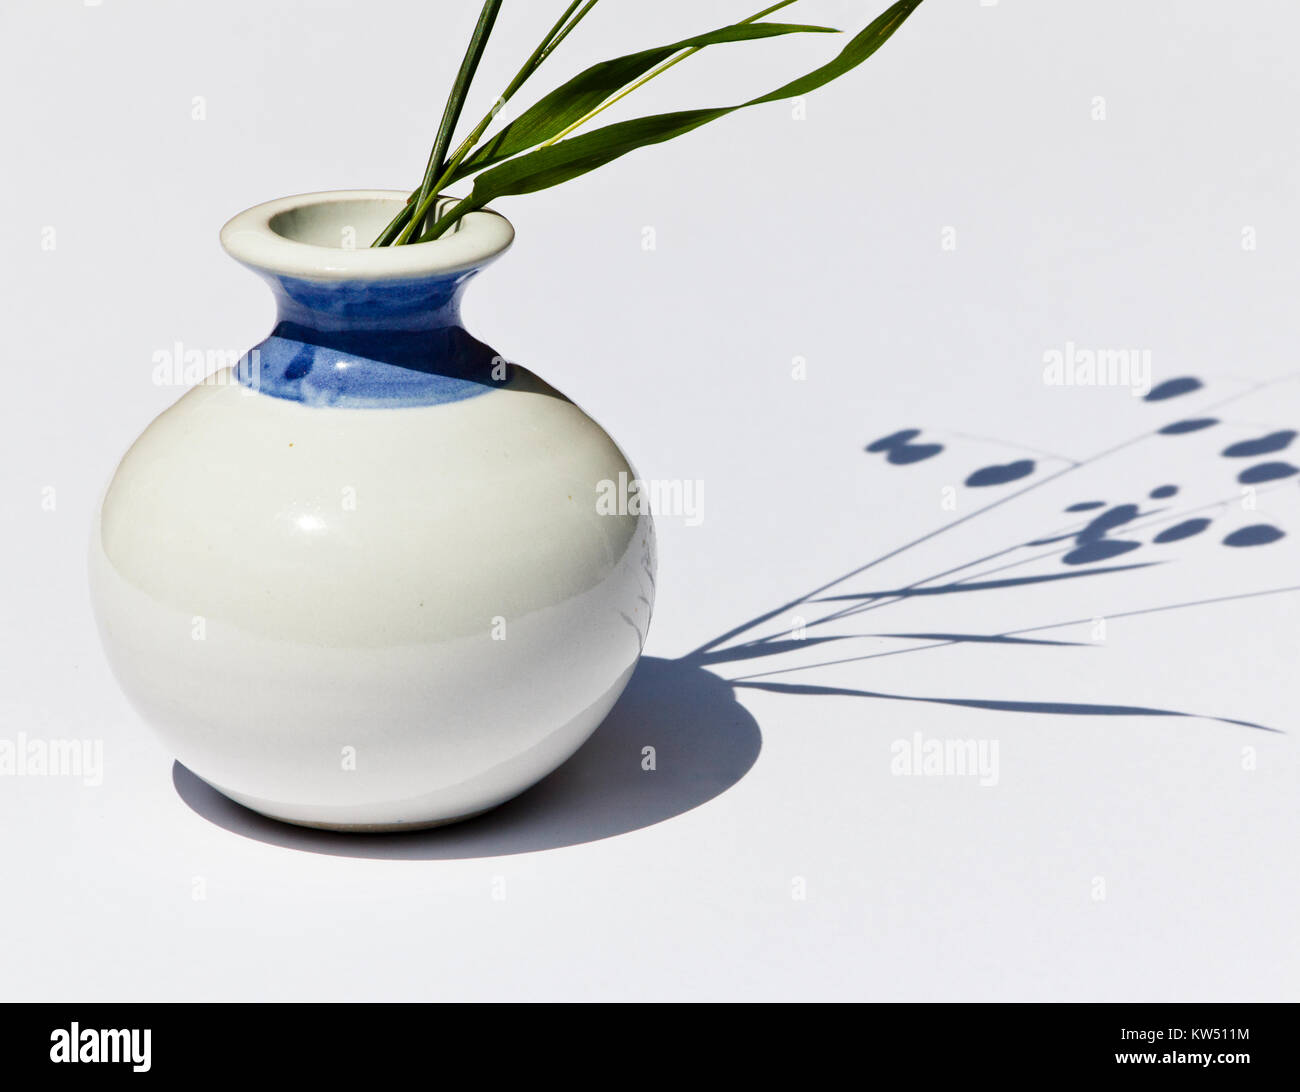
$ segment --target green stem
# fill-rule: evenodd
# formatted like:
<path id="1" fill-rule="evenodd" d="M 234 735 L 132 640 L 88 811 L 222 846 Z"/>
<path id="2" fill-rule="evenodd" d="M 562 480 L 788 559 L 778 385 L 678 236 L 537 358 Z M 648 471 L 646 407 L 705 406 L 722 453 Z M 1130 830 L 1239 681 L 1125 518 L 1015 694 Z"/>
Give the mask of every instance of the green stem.
<path id="1" fill-rule="evenodd" d="M 478 206 L 473 203 L 472 195 L 461 200 L 432 225 L 417 241 L 426 242 L 437 239 L 451 226 L 468 213 L 476 210 Z"/>
<path id="2" fill-rule="evenodd" d="M 371 248 L 389 245 L 406 223 L 414 206 L 416 192 L 412 192 L 403 207 L 371 244 Z"/>
<path id="3" fill-rule="evenodd" d="M 536 64 L 543 63 L 590 11 L 599 0 L 588 0 L 582 11 L 575 17 L 571 23 L 555 33 L 551 41 L 541 50 Z M 568 10 L 572 11 L 579 3 L 574 3 Z"/>
<path id="4" fill-rule="evenodd" d="M 410 224 L 418 223 L 427 216 L 443 186 L 447 184 L 458 167 L 478 143 L 499 112 L 521 88 L 562 41 L 590 11 L 598 0 L 573 0 L 526 61 L 493 106 L 456 150 L 440 176 L 430 189 L 432 199 L 419 200 L 420 190 L 413 193 L 407 203 L 371 246 L 387 246 Z"/>
<path id="5" fill-rule="evenodd" d="M 394 241 L 393 245 L 402 245 L 423 220 L 420 210 L 443 172 L 447 154 L 471 84 L 486 47 L 488 39 L 502 4 L 502 0 L 484 0 L 484 4 L 446 106 L 436 139 L 427 164 L 424 178 L 415 202 L 415 209 L 407 223 Z"/>
<path id="6" fill-rule="evenodd" d="M 473 150 L 499 112 L 521 87 L 551 52 L 599 0 L 588 0 L 585 8 L 566 26 L 570 14 L 582 4 L 582 0 L 574 0 L 561 18 L 539 45 L 489 111 L 461 144 L 446 165 L 434 188 L 435 193 L 448 182 L 466 156 Z"/>
<path id="7" fill-rule="evenodd" d="M 447 127 L 448 115 L 452 111 L 456 95 L 455 85 L 445 107 L 442 123 L 420 187 L 411 194 L 403 207 L 371 244 L 371 248 L 393 245 L 395 240 L 400 244 L 408 238 L 413 226 L 412 213 L 420 206 L 422 197 L 433 187 L 429 176 L 436 159 L 440 161 L 446 150 L 446 144 L 449 144 L 449 135 L 439 154 L 438 143 L 443 140 L 443 130 Z M 475 43 L 488 12 L 488 6 L 486 2 L 465 57 L 457 81 L 458 85 L 475 48 Z M 565 12 L 565 18 L 582 1 L 578 0 Z M 494 22 L 496 15 L 495 10 L 490 17 Z M 456 113 L 458 118 L 460 108 L 456 107 Z M 494 115 L 489 113 L 489 119 Z"/>
<path id="8" fill-rule="evenodd" d="M 488 113 L 459 147 L 430 191 L 416 204 L 408 222 L 397 239 L 398 244 L 406 241 L 428 214 L 443 186 L 449 183 L 464 159 L 477 144 L 500 110 L 572 30 L 594 7 L 598 0 L 589 0 L 569 22 L 569 17 L 583 0 L 575 0 L 541 43 Z M 439 237 L 453 221 L 444 217 L 418 238 L 417 242 L 430 241 Z M 784 0 L 789 4 L 795 0 Z"/>

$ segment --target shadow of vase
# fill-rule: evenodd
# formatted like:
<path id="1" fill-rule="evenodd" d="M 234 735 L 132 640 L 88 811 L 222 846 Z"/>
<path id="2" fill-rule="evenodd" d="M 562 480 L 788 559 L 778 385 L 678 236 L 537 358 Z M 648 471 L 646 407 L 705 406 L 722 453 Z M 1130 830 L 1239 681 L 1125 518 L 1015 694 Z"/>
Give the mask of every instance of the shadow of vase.
<path id="1" fill-rule="evenodd" d="M 335 833 L 283 824 L 233 803 L 179 763 L 173 765 L 173 784 L 180 798 L 197 814 L 226 830 L 264 843 L 302 851 L 353 858 L 429 860 L 487 858 L 558 848 L 596 841 L 648 827 L 702 805 L 736 784 L 755 764 L 762 746 L 760 729 L 727 682 L 700 667 L 683 661 L 644 657 L 619 702 L 588 742 L 563 766 L 523 794 L 478 818 L 426 831 L 390 834 Z M 645 748 L 653 748 L 654 769 L 645 769 Z"/>

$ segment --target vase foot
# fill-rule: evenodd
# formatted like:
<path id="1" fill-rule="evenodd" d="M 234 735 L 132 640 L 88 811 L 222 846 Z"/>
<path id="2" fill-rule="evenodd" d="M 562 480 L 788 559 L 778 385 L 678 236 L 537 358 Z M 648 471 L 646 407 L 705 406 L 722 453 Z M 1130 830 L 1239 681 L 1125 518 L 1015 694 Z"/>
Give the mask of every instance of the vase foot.
<path id="1" fill-rule="evenodd" d="M 365 834 L 369 833 L 382 834 L 424 831 L 460 823 L 476 818 L 494 810 L 494 806 L 447 818 L 406 822 L 369 824 L 314 822 L 279 817 L 269 812 L 258 812 L 266 817 L 276 821 L 300 827 L 342 833 Z"/>
<path id="2" fill-rule="evenodd" d="M 237 804 L 273 821 L 303 828 L 350 834 L 385 834 L 423 831 L 464 822 L 486 814 L 502 804 L 505 800 L 449 817 L 373 822 L 314 819 L 293 813 L 295 809 L 268 801 L 256 799 L 208 783 L 212 788 Z"/>

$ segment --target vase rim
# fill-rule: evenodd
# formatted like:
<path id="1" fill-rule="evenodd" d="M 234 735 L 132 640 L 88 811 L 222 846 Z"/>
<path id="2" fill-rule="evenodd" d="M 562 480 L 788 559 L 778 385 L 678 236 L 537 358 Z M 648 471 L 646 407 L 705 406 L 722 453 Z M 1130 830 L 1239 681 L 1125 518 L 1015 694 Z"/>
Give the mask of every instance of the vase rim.
<path id="1" fill-rule="evenodd" d="M 396 280 L 455 274 L 483 267 L 506 251 L 514 239 L 514 228 L 506 218 L 490 210 L 471 212 L 462 218 L 456 230 L 435 241 L 392 247 L 370 248 L 369 242 L 410 197 L 405 190 L 340 190 L 293 195 L 258 204 L 231 218 L 220 231 L 221 246 L 237 261 L 258 271 L 316 281 L 367 280 Z M 355 249 L 305 239 L 340 238 L 351 228 Z M 363 220 L 361 224 L 348 223 L 353 219 Z"/>

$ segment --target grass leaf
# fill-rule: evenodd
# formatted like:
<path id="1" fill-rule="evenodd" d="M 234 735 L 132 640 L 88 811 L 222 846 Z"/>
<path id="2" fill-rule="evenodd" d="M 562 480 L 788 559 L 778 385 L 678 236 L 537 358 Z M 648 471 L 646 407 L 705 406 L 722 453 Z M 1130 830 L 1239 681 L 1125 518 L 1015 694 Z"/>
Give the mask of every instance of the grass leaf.
<path id="1" fill-rule="evenodd" d="M 594 8 L 599 0 L 573 0 L 528 58 L 488 112 L 447 161 L 441 174 L 431 187 L 426 176 L 418 189 L 412 192 L 404 206 L 371 245 L 377 247 L 390 245 L 416 215 L 422 222 L 433 204 L 429 191 L 438 191 L 451 180 L 456 169 L 477 144 L 497 113 L 519 90 L 566 37 Z"/>
<path id="2" fill-rule="evenodd" d="M 498 198 L 530 193 L 557 185 L 596 169 L 632 151 L 678 137 L 743 108 L 806 94 L 855 69 L 881 47 L 923 0 L 899 0 L 848 43 L 834 60 L 764 95 L 733 106 L 682 111 L 639 118 L 609 125 L 518 156 L 478 174 L 471 194 L 443 216 L 421 238 L 421 242 L 435 239 L 466 212 L 480 209 Z"/>
<path id="3" fill-rule="evenodd" d="M 740 23 L 673 43 L 620 57 L 591 66 L 541 99 L 464 161 L 452 177 L 452 181 L 459 180 L 551 139 L 601 105 L 609 98 L 677 53 L 711 45 L 775 37 L 796 33 L 835 33 L 832 27 L 776 23 Z"/>

